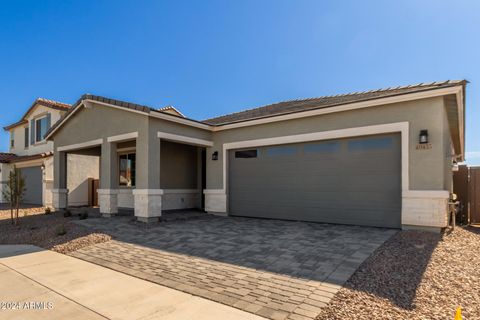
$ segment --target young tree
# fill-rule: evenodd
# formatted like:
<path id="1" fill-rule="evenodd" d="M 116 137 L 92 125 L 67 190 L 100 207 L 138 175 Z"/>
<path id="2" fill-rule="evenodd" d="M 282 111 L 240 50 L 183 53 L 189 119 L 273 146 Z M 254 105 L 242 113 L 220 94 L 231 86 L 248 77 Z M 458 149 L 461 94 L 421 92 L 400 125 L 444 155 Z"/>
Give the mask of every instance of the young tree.
<path id="1" fill-rule="evenodd" d="M 19 212 L 19 208 L 25 192 L 26 190 L 24 177 L 21 174 L 20 170 L 14 166 L 12 171 L 9 174 L 9 180 L 7 181 L 6 188 L 3 192 L 3 196 L 5 200 L 9 203 L 10 207 L 12 224 L 18 225 Z M 15 220 L 13 213 L 15 207 Z"/>

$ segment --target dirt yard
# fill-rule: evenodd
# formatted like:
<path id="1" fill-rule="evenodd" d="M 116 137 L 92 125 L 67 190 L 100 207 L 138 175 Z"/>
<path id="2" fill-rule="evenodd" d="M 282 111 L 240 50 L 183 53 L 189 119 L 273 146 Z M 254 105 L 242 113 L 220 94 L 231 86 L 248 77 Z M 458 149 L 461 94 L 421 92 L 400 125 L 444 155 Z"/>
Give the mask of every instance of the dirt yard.
<path id="1" fill-rule="evenodd" d="M 112 238 L 105 234 L 94 232 L 71 222 L 80 218 L 78 216 L 64 217 L 62 213 L 45 214 L 44 208 L 32 207 L 24 208 L 20 209 L 19 218 L 19 224 L 16 226 L 11 223 L 10 214 L 10 210 L 4 206 L 0 208 L 0 244 L 32 244 L 47 249 L 63 253 L 71 252 L 92 244 L 108 241 Z"/>
<path id="2" fill-rule="evenodd" d="M 463 319 L 480 319 L 480 228 L 471 227 L 465 228 L 456 228 L 454 232 L 442 235 L 423 232 L 407 231 L 399 232 L 390 239 L 369 258 L 362 265 L 317 318 L 318 320 L 337 319 L 445 319 L 453 320 L 456 307 L 462 307 Z"/>

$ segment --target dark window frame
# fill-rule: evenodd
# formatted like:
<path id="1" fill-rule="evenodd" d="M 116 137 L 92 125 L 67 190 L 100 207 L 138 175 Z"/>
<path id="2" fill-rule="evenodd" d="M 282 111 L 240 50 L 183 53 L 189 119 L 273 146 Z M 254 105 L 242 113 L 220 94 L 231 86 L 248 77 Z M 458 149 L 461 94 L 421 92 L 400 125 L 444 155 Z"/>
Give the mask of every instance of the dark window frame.
<path id="1" fill-rule="evenodd" d="M 258 156 L 258 149 L 250 149 L 246 150 L 241 150 L 235 151 L 235 153 L 234 155 L 236 159 L 240 159 L 257 158 Z"/>
<path id="2" fill-rule="evenodd" d="M 24 127 L 24 136 L 25 134 L 24 141 L 24 147 L 26 150 L 29 146 L 30 141 L 28 140 L 30 140 L 29 136 L 30 132 L 29 127 Z"/>
<path id="3" fill-rule="evenodd" d="M 47 121 L 47 117 L 46 115 L 35 119 L 35 141 L 36 143 L 40 142 L 44 140 L 44 137 L 48 129 L 47 126 L 48 126 Z"/>

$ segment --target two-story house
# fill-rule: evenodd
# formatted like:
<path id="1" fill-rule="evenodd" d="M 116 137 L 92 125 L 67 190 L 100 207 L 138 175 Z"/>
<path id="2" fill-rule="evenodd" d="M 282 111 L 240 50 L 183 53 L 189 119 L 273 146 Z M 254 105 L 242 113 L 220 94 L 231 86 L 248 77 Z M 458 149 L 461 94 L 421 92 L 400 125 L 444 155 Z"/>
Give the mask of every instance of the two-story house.
<path id="1" fill-rule="evenodd" d="M 3 128 L 10 133 L 9 153 L 0 153 L 0 192 L 4 188 L 11 170 L 15 166 L 19 169 L 25 180 L 26 189 L 22 203 L 46 206 L 52 206 L 53 166 L 53 142 L 45 140 L 45 134 L 69 109 L 72 105 L 38 97 L 33 103 L 20 120 Z M 88 175 L 93 179 L 98 179 L 98 163 L 89 163 L 90 159 L 82 161 L 81 156 L 71 155 L 69 172 L 82 171 L 82 176 Z M 72 199 L 72 205 L 88 205 L 88 187 L 85 182 L 72 179 L 69 184 L 73 190 L 78 189 L 79 197 Z M 92 168 L 93 173 L 88 172 Z M 1 202 L 5 202 L 2 196 Z"/>

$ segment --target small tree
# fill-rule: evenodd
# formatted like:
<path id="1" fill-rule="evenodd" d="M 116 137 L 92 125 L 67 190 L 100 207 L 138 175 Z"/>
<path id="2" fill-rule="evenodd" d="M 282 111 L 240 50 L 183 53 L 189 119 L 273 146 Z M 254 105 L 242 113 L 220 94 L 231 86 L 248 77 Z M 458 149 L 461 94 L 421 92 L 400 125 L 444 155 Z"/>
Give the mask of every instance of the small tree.
<path id="1" fill-rule="evenodd" d="M 20 170 L 14 166 L 9 174 L 9 178 L 7 182 L 5 190 L 3 192 L 3 196 L 5 200 L 9 203 L 10 207 L 12 224 L 18 225 L 19 210 L 20 204 L 23 198 L 24 194 L 26 190 L 24 177 L 21 174 Z M 14 217 L 14 208 L 15 210 L 15 220 Z"/>

